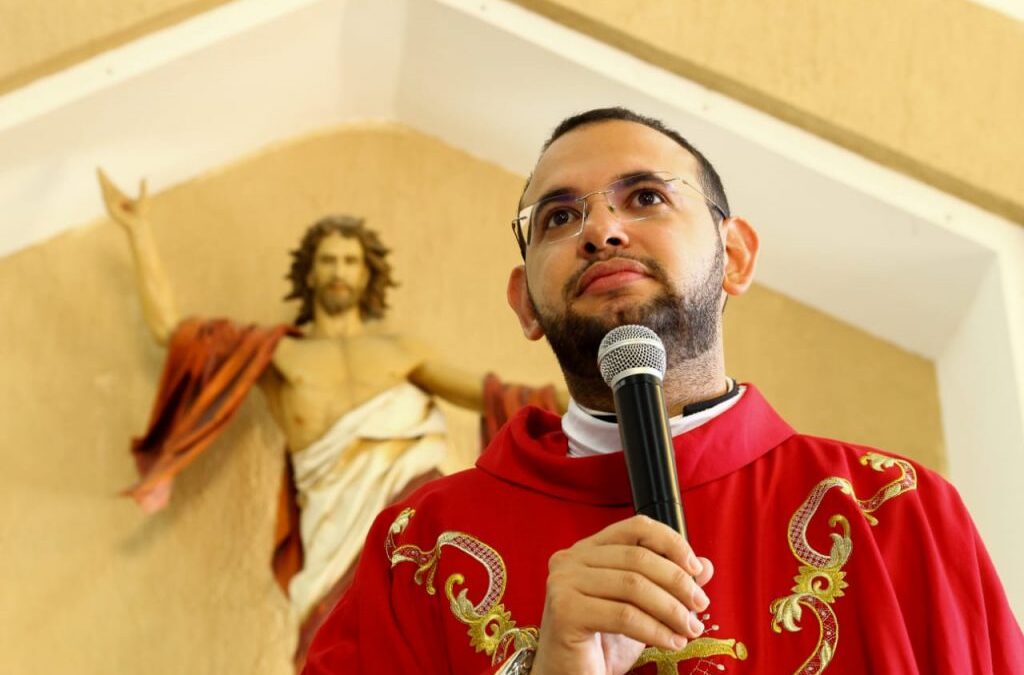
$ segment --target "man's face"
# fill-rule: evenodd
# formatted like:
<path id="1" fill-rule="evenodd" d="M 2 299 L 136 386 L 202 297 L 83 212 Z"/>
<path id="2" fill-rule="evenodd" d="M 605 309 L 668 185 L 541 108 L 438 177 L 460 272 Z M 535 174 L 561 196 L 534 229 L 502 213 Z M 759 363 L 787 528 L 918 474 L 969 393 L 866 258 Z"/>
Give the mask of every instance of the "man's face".
<path id="1" fill-rule="evenodd" d="M 636 222 L 620 222 L 603 205 L 604 195 L 592 196 L 587 221 L 580 236 L 528 247 L 525 270 L 532 310 L 566 370 L 588 377 L 596 373 L 596 344 L 607 330 L 625 323 L 644 323 L 660 334 L 671 354 L 691 358 L 711 348 L 717 336 L 722 295 L 723 247 L 720 231 L 702 197 L 684 188 L 672 216 Z M 557 139 L 540 158 L 522 204 L 531 204 L 553 190 L 566 188 L 579 195 L 601 189 L 625 175 L 641 172 L 667 172 L 699 187 L 697 159 L 670 138 L 639 123 L 608 121 L 583 126 Z"/>
<path id="2" fill-rule="evenodd" d="M 331 316 L 343 313 L 358 304 L 367 286 L 369 279 L 369 271 L 365 262 L 363 249 L 358 239 L 345 237 L 335 232 L 324 237 L 318 245 L 307 281 L 316 298 L 316 307 Z"/>

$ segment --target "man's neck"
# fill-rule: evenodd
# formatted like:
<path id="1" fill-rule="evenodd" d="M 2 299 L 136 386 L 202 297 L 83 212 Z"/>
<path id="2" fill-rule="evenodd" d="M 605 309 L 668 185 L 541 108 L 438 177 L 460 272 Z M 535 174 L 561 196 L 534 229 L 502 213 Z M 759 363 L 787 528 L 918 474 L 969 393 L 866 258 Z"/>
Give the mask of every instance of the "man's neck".
<path id="1" fill-rule="evenodd" d="M 360 314 L 358 306 L 354 306 L 338 314 L 330 315 L 318 308 L 315 312 L 309 336 L 315 338 L 351 338 L 362 334 L 364 330 L 364 324 Z"/>
<path id="2" fill-rule="evenodd" d="M 681 415 L 686 406 L 720 396 L 726 393 L 731 385 L 725 374 L 724 357 L 721 350 L 713 350 L 694 359 L 678 362 L 666 372 L 663 382 L 667 411 L 670 416 Z M 573 399 L 586 408 L 594 410 L 611 412 L 615 411 L 613 393 L 600 377 L 593 381 L 581 378 L 565 373 L 567 385 Z"/>
<path id="3" fill-rule="evenodd" d="M 711 399 L 725 394 L 731 385 L 725 373 L 724 360 L 719 352 L 718 357 L 706 358 L 700 357 L 680 364 L 668 370 L 663 381 L 667 412 L 671 416 L 681 415 L 686 406 Z"/>

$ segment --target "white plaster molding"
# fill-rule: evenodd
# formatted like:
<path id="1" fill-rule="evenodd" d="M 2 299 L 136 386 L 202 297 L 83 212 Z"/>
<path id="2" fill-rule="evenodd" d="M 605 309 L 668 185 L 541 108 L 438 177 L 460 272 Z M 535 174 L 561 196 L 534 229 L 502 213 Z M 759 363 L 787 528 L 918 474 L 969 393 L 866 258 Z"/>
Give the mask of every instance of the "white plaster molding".
<path id="1" fill-rule="evenodd" d="M 1018 21 L 1024 21 L 1024 0 L 968 0 L 971 2 L 988 8 Z"/>

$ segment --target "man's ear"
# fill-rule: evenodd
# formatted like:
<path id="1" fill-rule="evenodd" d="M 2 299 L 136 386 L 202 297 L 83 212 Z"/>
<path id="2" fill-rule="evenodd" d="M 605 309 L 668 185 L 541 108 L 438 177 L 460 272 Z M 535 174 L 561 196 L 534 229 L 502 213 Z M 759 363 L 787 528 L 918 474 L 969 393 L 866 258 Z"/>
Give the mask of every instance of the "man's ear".
<path id="1" fill-rule="evenodd" d="M 759 247 L 759 238 L 756 231 L 750 223 L 741 217 L 730 217 L 722 223 L 723 230 L 725 255 L 725 272 L 723 282 L 723 289 L 727 294 L 735 296 L 742 294 L 752 285 Z"/>
<path id="2" fill-rule="evenodd" d="M 541 327 L 528 294 L 526 274 L 524 265 L 518 265 L 511 271 L 507 288 L 507 301 L 519 320 L 524 336 L 531 340 L 537 340 L 543 337 L 544 333 Z"/>

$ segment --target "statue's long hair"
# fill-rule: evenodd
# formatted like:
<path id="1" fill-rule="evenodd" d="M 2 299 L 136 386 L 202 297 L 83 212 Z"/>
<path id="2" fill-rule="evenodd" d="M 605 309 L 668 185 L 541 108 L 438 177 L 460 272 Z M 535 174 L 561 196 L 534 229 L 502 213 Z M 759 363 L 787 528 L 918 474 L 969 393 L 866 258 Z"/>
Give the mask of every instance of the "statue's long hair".
<path id="1" fill-rule="evenodd" d="M 390 251 L 382 243 L 377 232 L 365 227 L 363 219 L 345 215 L 332 215 L 319 220 L 307 229 L 297 249 L 291 252 L 292 260 L 289 272 L 285 277 L 292 282 L 292 289 L 284 300 L 299 299 L 302 303 L 295 321 L 296 326 L 309 322 L 313 317 L 315 293 L 308 283 L 307 279 L 312 268 L 315 254 L 320 243 L 326 236 L 336 233 L 344 237 L 357 239 L 361 245 L 370 277 L 359 303 L 360 314 L 363 319 L 381 319 L 388 307 L 386 300 L 387 287 L 398 286 L 393 280 L 391 267 L 386 257 Z"/>

